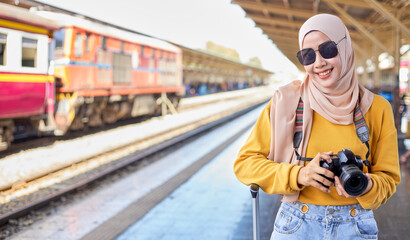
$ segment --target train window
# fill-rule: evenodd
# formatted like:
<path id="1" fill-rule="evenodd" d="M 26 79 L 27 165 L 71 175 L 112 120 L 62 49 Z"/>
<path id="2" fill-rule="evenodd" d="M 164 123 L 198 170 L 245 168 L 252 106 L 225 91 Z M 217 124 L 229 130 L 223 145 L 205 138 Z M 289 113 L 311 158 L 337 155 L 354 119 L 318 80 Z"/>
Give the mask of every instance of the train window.
<path id="1" fill-rule="evenodd" d="M 148 46 L 144 46 L 144 51 L 143 56 L 148 59 L 152 57 L 152 50 L 153 50 L 152 48 Z"/>
<path id="2" fill-rule="evenodd" d="M 25 67 L 36 67 L 37 46 L 37 40 L 23 37 L 22 40 L 22 66 Z"/>
<path id="3" fill-rule="evenodd" d="M 107 41 L 105 36 L 100 37 L 102 38 L 102 49 L 106 50 L 107 48 L 106 43 Z"/>
<path id="4" fill-rule="evenodd" d="M 54 32 L 53 34 L 54 36 L 56 48 L 56 51 L 59 47 L 60 48 L 62 49 L 64 45 L 65 32 L 65 28 L 63 28 L 59 30 Z"/>
<path id="5" fill-rule="evenodd" d="M 59 30 L 54 32 L 55 48 L 54 55 L 54 59 L 60 59 L 64 57 L 64 44 L 65 32 L 65 28 L 63 28 Z"/>
<path id="6" fill-rule="evenodd" d="M 90 51 L 90 44 L 91 46 L 90 42 L 91 38 L 90 37 L 90 33 L 87 33 L 86 35 L 85 42 L 86 46 L 85 44 L 85 51 L 88 52 Z"/>
<path id="7" fill-rule="evenodd" d="M 121 40 L 121 53 L 124 53 L 124 45 L 125 45 L 123 40 L 122 42 Z"/>
<path id="8" fill-rule="evenodd" d="M 82 55 L 83 49 L 82 41 L 82 37 L 80 33 L 77 33 L 76 35 L 75 44 L 74 42 L 75 46 L 75 55 L 78 57 Z"/>
<path id="9" fill-rule="evenodd" d="M 3 34 L 0 33 L 0 65 L 5 65 L 6 46 L 7 35 Z"/>
<path id="10" fill-rule="evenodd" d="M 155 59 L 156 58 L 155 53 L 156 55 L 156 49 L 152 49 L 152 58 Z"/>
<path id="11" fill-rule="evenodd" d="M 132 68 L 138 68 L 139 62 L 139 55 L 137 50 L 134 50 L 132 53 Z"/>
<path id="12" fill-rule="evenodd" d="M 141 52 L 140 55 L 143 56 L 144 56 L 144 46 L 142 44 L 141 48 Z"/>

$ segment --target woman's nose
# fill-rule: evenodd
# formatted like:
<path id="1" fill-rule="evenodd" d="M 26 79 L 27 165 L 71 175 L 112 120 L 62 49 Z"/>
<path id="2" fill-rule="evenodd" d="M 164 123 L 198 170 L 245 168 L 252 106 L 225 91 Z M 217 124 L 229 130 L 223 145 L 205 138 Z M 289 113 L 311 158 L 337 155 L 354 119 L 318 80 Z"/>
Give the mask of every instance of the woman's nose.
<path id="1" fill-rule="evenodd" d="M 315 67 L 321 67 L 326 65 L 326 61 L 317 50 L 316 53 L 316 58 L 314 64 Z"/>

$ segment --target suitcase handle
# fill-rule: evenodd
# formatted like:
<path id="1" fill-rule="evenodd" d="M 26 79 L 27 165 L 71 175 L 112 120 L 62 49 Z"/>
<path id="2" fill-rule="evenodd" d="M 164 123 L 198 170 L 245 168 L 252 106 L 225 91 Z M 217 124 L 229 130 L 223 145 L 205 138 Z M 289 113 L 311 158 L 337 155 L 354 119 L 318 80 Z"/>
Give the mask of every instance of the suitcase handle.
<path id="1" fill-rule="evenodd" d="M 250 186 L 250 191 L 252 196 L 253 214 L 253 239 L 255 240 L 259 240 L 260 238 L 259 218 L 259 196 L 258 192 L 259 188 L 259 185 L 252 183 Z"/>

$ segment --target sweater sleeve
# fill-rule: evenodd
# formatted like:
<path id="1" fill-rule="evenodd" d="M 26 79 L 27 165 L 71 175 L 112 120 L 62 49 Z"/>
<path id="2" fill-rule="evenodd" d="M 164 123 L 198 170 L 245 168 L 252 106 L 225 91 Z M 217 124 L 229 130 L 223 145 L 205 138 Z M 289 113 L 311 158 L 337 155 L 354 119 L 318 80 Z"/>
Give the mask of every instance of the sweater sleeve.
<path id="1" fill-rule="evenodd" d="M 381 105 L 379 109 L 384 109 L 379 122 L 380 128 L 379 138 L 371 141 L 371 154 L 373 154 L 371 161 L 370 175 L 373 183 L 371 190 L 364 195 L 357 198 L 357 199 L 362 206 L 367 209 L 376 209 L 395 193 L 396 187 L 400 181 L 400 170 L 398 156 L 397 132 L 394 123 L 393 113 L 390 104 L 386 101 L 380 101 L 380 106 Z"/>
<path id="2" fill-rule="evenodd" d="M 258 184 L 264 192 L 271 194 L 291 194 L 301 190 L 297 183 L 297 176 L 301 167 L 293 164 L 285 163 L 279 163 L 272 161 L 267 158 L 270 150 L 271 133 L 270 112 L 272 101 L 270 101 L 260 115 L 250 135 L 244 145 L 241 149 L 234 164 L 234 171 L 238 179 L 243 183 L 247 185 L 254 183 Z"/>

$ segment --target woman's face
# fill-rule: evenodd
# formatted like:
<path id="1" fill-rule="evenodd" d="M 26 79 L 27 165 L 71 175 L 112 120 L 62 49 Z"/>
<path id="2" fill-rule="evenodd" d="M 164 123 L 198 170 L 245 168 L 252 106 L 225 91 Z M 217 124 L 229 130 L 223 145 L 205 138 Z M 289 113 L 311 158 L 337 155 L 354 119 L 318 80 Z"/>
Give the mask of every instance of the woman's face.
<path id="1" fill-rule="evenodd" d="M 302 44 L 302 48 L 311 48 L 315 50 L 316 58 L 315 63 L 305 66 L 304 67 L 310 78 L 325 88 L 329 88 L 336 87 L 338 80 L 340 79 L 341 69 L 342 68 L 341 61 L 339 54 L 335 58 L 326 59 L 321 56 L 318 50 L 318 46 L 323 43 L 330 40 L 326 35 L 319 31 L 314 31 L 307 34 L 304 39 Z"/>

